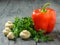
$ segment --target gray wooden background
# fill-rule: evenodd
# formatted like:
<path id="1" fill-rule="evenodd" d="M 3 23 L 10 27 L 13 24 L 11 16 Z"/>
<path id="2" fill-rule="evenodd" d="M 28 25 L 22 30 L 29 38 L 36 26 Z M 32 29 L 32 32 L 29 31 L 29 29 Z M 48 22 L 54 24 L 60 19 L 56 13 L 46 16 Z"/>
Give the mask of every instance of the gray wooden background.
<path id="1" fill-rule="evenodd" d="M 60 29 L 60 0 L 0 0 L 0 45 L 35 45 L 35 42 L 32 40 L 28 40 L 26 41 L 22 40 L 19 38 L 15 41 L 9 40 L 6 38 L 2 32 L 2 31 L 4 28 L 5 23 L 9 20 L 14 21 L 14 19 L 16 16 L 19 17 L 31 16 L 33 10 L 36 9 L 40 8 L 44 3 L 49 2 L 51 3 L 51 6 L 50 7 L 56 10 L 57 14 L 56 17 L 57 21 L 56 19 L 56 25 L 54 29 L 54 31 L 59 31 Z M 39 45 L 60 45 L 60 35 L 58 36 L 57 33 L 55 37 L 54 36 L 55 34 L 53 34 L 54 39 L 55 38 L 55 41 L 51 42 L 47 42 L 41 43 L 43 42 L 36 44 Z M 51 33 L 51 35 L 52 35 L 52 34 Z M 57 39 L 58 38 L 58 41 Z"/>

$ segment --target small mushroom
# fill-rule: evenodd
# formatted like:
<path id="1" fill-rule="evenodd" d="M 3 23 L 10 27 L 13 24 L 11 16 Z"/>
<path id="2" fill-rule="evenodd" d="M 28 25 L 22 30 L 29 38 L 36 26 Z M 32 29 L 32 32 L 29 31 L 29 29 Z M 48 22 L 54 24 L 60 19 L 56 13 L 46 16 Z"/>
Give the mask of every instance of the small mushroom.
<path id="1" fill-rule="evenodd" d="M 6 27 L 3 31 L 4 35 L 6 35 L 11 31 L 10 28 Z"/>
<path id="2" fill-rule="evenodd" d="M 12 22 L 10 21 L 6 22 L 9 24 L 12 24 Z"/>
<path id="3" fill-rule="evenodd" d="M 3 31 L 4 35 L 9 35 L 7 34 L 11 31 L 3 30 Z"/>
<path id="4" fill-rule="evenodd" d="M 25 30 L 24 30 L 20 33 L 20 37 L 23 39 L 27 39 L 30 38 L 31 35 L 29 31 Z"/>
<path id="5" fill-rule="evenodd" d="M 15 37 L 13 33 L 14 32 L 9 32 L 7 36 L 8 39 L 14 39 Z"/>
<path id="6" fill-rule="evenodd" d="M 6 27 L 12 28 L 13 27 L 13 23 L 10 21 L 9 21 L 5 24 L 5 28 Z"/>
<path id="7" fill-rule="evenodd" d="M 7 31 L 11 31 L 9 27 L 5 27 L 6 32 Z"/>

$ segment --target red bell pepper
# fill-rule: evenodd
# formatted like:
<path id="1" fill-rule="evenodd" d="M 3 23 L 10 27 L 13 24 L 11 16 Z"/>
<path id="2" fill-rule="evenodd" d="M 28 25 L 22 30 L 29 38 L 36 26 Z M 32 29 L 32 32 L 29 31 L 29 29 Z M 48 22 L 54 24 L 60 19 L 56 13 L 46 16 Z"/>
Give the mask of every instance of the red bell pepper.
<path id="1" fill-rule="evenodd" d="M 34 10 L 32 14 L 32 19 L 34 23 L 34 26 L 37 32 L 41 29 L 41 30 L 45 30 L 47 32 L 45 33 L 49 33 L 52 32 L 56 22 L 56 11 L 54 9 L 50 8 L 45 8 L 50 5 L 50 3 L 46 3 L 42 8 Z"/>

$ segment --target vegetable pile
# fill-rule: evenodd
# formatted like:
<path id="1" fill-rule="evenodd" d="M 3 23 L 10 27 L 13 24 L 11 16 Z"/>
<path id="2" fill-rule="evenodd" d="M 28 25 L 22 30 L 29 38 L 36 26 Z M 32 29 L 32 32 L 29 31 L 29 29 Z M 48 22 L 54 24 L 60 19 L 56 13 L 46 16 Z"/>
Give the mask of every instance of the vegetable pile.
<path id="1" fill-rule="evenodd" d="M 47 33 L 51 33 L 53 29 L 56 22 L 56 14 L 55 10 L 54 10 L 50 8 L 45 8 L 49 5 L 51 4 L 47 3 L 41 8 L 33 11 L 32 16 L 33 17 L 21 17 L 23 18 L 16 17 L 14 22 L 8 21 L 5 25 L 5 30 L 4 28 L 3 32 L 7 37 L 7 38 L 11 39 L 15 39 L 19 37 L 22 39 L 27 39 L 31 38 L 35 40 L 36 42 L 39 41 L 44 41 L 42 42 L 47 41 L 53 41 L 53 38 L 49 37 L 47 34 Z"/>
<path id="2" fill-rule="evenodd" d="M 44 33 L 44 30 L 41 30 L 38 32 L 37 33 L 34 27 L 34 24 L 31 17 L 27 17 L 21 18 L 16 17 L 14 22 L 13 23 L 14 26 L 11 28 L 11 32 L 8 33 L 7 38 L 8 36 L 10 40 L 11 39 L 14 38 L 12 39 L 19 37 L 23 38 L 21 39 L 26 39 L 31 38 L 35 40 L 36 41 L 40 41 L 38 40 L 43 41 L 50 41 L 54 40 L 47 35 L 42 34 Z M 27 35 L 25 34 L 28 33 Z M 24 32 L 24 33 L 23 34 L 23 32 Z M 12 36 L 12 34 L 13 34 L 13 35 Z M 27 38 L 27 36 L 28 36 L 28 37 Z"/>

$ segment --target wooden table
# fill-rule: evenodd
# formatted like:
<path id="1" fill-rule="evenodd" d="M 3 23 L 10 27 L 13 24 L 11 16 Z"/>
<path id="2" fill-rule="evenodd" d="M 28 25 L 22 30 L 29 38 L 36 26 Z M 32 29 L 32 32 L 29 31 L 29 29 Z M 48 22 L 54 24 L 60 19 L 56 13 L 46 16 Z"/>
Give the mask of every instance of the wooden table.
<path id="1" fill-rule="evenodd" d="M 10 40 L 7 39 L 2 32 L 2 31 L 4 28 L 5 23 L 9 20 L 14 21 L 14 19 L 16 16 L 19 17 L 31 16 L 33 10 L 41 7 L 43 4 L 47 2 L 51 2 L 51 6 L 50 7 L 55 9 L 57 13 L 57 18 L 56 25 L 54 29 L 54 31 L 59 31 L 60 29 L 60 0 L 56 1 L 57 0 L 0 0 L 0 45 L 36 45 L 35 41 L 28 39 L 30 40 L 25 41 L 19 38 L 18 37 L 16 41 Z M 52 42 L 42 42 L 36 44 L 38 45 L 60 45 L 60 35 L 59 35 L 55 33 L 51 33 L 50 35 L 56 40 Z"/>

